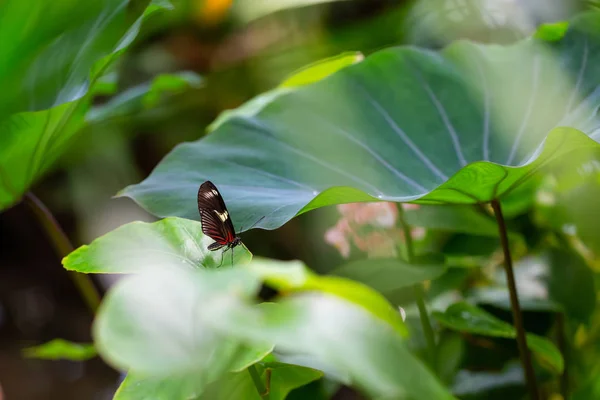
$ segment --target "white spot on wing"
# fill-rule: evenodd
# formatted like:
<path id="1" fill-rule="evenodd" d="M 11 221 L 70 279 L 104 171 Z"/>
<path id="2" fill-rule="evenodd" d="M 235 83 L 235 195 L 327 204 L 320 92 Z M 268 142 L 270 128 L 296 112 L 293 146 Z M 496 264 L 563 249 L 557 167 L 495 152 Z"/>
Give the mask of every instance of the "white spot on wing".
<path id="1" fill-rule="evenodd" d="M 217 215 L 222 222 L 225 222 L 227 220 L 228 216 L 228 212 L 226 211 L 225 211 L 222 213 L 221 213 L 216 210 L 214 210 Z"/>

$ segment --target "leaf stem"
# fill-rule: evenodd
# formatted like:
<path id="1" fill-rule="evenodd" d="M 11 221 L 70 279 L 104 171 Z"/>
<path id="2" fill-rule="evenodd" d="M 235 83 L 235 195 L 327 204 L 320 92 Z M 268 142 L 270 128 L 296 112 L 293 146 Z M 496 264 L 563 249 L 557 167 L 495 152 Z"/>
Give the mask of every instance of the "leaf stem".
<path id="1" fill-rule="evenodd" d="M 27 192 L 24 196 L 24 201 L 31 209 L 48 236 L 51 240 L 54 247 L 59 256 L 63 258 L 75 249 L 72 244 L 53 215 L 43 202 L 31 192 Z M 70 277 L 77 288 L 89 309 L 95 314 L 100 303 L 100 296 L 89 276 L 72 271 L 68 271 Z"/>
<path id="2" fill-rule="evenodd" d="M 491 203 L 497 221 L 501 245 L 503 249 L 505 269 L 507 280 L 514 323 L 517 335 L 517 340 L 521 361 L 525 374 L 526 381 L 530 395 L 531 400 L 539 400 L 539 392 L 529 350 L 527 346 L 526 334 L 524 328 L 522 315 L 518 297 L 508 239 L 506 226 L 499 201 L 496 199 L 491 201 Z"/>
<path id="3" fill-rule="evenodd" d="M 563 374 L 561 375 L 560 386 L 561 395 L 562 395 L 564 399 L 568 398 L 569 389 L 568 358 L 568 346 L 566 338 L 566 331 L 565 316 L 561 311 L 556 314 L 556 323 L 558 342 L 558 346 L 561 353 L 564 361 L 564 365 Z"/>
<path id="4" fill-rule="evenodd" d="M 248 367 L 248 371 L 259 395 L 263 400 L 269 400 L 269 392 L 270 392 L 269 388 L 264 385 L 259 374 L 257 369 L 255 365 L 251 365 Z"/>
<path id="5" fill-rule="evenodd" d="M 436 371 L 436 352 L 435 337 L 424 299 L 424 292 L 422 284 L 418 283 L 413 286 L 413 290 L 419 312 L 420 320 L 427 344 L 430 362 L 432 370 Z M 404 219 L 404 211 L 401 203 L 398 206 L 398 219 L 402 228 L 405 242 L 406 259 L 411 265 L 414 261 L 414 250 L 410 227 Z"/>

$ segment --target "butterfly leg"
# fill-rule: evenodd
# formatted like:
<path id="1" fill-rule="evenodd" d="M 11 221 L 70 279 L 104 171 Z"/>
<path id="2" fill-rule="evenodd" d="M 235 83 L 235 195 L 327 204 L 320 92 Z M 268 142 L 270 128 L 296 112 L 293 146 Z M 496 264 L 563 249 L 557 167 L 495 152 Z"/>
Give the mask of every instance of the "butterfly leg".
<path id="1" fill-rule="evenodd" d="M 223 263 L 224 257 L 225 252 L 229 249 L 227 248 L 225 248 L 221 253 L 221 261 L 219 265 L 216 267 L 219 268 L 221 267 Z"/>

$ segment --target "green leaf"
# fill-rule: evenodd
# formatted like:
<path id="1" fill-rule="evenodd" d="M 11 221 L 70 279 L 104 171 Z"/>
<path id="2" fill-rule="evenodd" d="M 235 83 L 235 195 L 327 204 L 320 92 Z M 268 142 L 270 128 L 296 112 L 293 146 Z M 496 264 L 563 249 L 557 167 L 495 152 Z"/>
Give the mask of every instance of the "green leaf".
<path id="1" fill-rule="evenodd" d="M 344 265 L 330 272 L 331 274 L 358 281 L 373 288 L 379 292 L 385 294 L 401 288 L 409 287 L 417 283 L 434 279 L 442 275 L 446 270 L 446 266 L 437 264 L 429 264 L 417 265 L 406 263 L 398 259 L 366 259 L 352 262 Z"/>
<path id="2" fill-rule="evenodd" d="M 348 52 L 318 61 L 292 73 L 290 77 L 280 84 L 280 87 L 297 87 L 317 82 L 338 71 L 346 67 L 357 63 L 363 60 L 364 56 L 359 52 Z"/>
<path id="3" fill-rule="evenodd" d="M 431 315 L 439 321 L 439 322 L 450 329 L 487 336 L 509 338 L 516 338 L 516 332 L 513 326 L 497 318 L 483 310 L 477 307 L 464 302 L 460 302 L 452 305 L 443 313 L 435 311 Z M 564 366 L 564 361 L 559 351 L 548 339 L 532 334 L 527 334 L 527 344 L 530 349 L 542 364 L 558 374 L 562 373 Z"/>
<path id="4" fill-rule="evenodd" d="M 63 259 L 63 265 L 66 269 L 86 273 L 130 273 L 148 271 L 155 269 L 181 269 L 214 268 L 231 266 L 233 253 L 233 264 L 239 264 L 248 263 L 252 256 L 245 246 L 238 246 L 226 252 L 222 250 L 210 251 L 206 248 L 214 241 L 203 234 L 200 222 L 177 218 L 167 218 L 153 223 L 133 222 L 122 226 L 96 239 L 89 245 L 83 245 Z"/>
<path id="5" fill-rule="evenodd" d="M 534 37 L 548 41 L 557 41 L 563 38 L 567 31 L 570 24 L 566 21 L 561 21 L 559 22 L 541 24 L 538 28 L 534 36 Z"/>
<path id="6" fill-rule="evenodd" d="M 590 13 L 573 20 L 562 40 L 550 43 L 536 39 L 529 39 L 510 46 L 484 45 L 458 41 L 440 52 L 403 47 L 382 50 L 315 83 L 268 95 L 268 99 L 241 113 L 231 112 L 219 119 L 213 132 L 196 142 L 182 144 L 173 150 L 142 183 L 127 187 L 120 194 L 131 198 L 155 215 L 198 219 L 195 207 L 189 200 L 195 196 L 198 183 L 209 178 L 219 187 L 237 226 L 249 227 L 261 217 L 265 216 L 255 227 L 270 229 L 277 228 L 295 216 L 316 208 L 334 204 L 363 201 L 393 201 L 426 204 L 465 204 L 484 203 L 507 194 L 548 163 L 577 149 L 597 146 L 600 122 L 594 112 L 599 103 L 598 70 L 592 67 L 600 63 L 600 53 L 591 50 L 600 42 L 600 13 Z"/>
<path id="7" fill-rule="evenodd" d="M 75 361 L 82 361 L 90 359 L 96 356 L 97 354 L 93 344 L 89 343 L 76 343 L 60 339 L 54 339 L 38 346 L 34 346 L 23 349 L 23 353 L 26 357 L 50 360 L 56 360 L 63 359 Z"/>
<path id="8" fill-rule="evenodd" d="M 0 37 L 4 38 L 0 52 L 0 84 L 3 89 L 3 94 L 0 99 L 0 210 L 14 204 L 42 174 L 46 172 L 64 151 L 77 131 L 81 128 L 84 115 L 89 106 L 88 90 L 95 80 L 101 77 L 103 71 L 133 40 L 138 32 L 149 1 L 133 2 L 126 0 L 111 0 L 89 3 L 67 0 L 58 3 L 8 0 L 0 3 Z"/>
<path id="9" fill-rule="evenodd" d="M 322 377 L 323 373 L 314 369 L 293 365 L 276 362 L 271 362 L 267 363 L 260 363 L 255 365 L 265 387 L 269 387 L 269 400 L 284 400 L 289 393 L 294 389 L 298 388 Z M 253 382 L 248 371 L 246 370 L 233 374 L 229 374 L 211 385 L 201 398 L 207 400 L 259 400 L 261 399 Z"/>
<path id="10" fill-rule="evenodd" d="M 239 341 L 215 330 L 198 318 L 198 314 L 203 313 L 205 308 L 210 308 L 222 298 L 237 296 L 250 297 L 256 294 L 261 282 L 247 270 L 229 268 L 220 270 L 188 269 L 161 270 L 129 276 L 118 282 L 103 301 L 94 324 L 93 330 L 96 347 L 104 359 L 119 369 L 135 371 L 138 375 L 155 379 L 186 376 L 196 371 L 196 379 L 206 384 L 228 371 L 255 357 L 257 352 L 255 347 L 245 346 Z M 273 348 L 267 340 L 257 341 L 257 345 L 262 351 L 261 358 Z"/>
<path id="11" fill-rule="evenodd" d="M 437 346 L 437 358 L 436 371 L 441 380 L 447 383 L 451 382 L 457 373 L 462 360 L 465 354 L 465 344 L 462 337 L 458 334 L 453 332 L 449 335 L 444 335 L 439 342 Z"/>
<path id="12" fill-rule="evenodd" d="M 555 302 L 562 305 L 567 317 L 581 323 L 588 323 L 595 309 L 596 303 L 596 291 L 593 272 L 582 257 L 573 251 L 556 248 L 552 248 L 543 256 L 549 267 L 549 272 L 547 279 L 549 298 Z"/>
<path id="13" fill-rule="evenodd" d="M 196 88 L 202 85 L 202 78 L 193 72 L 184 71 L 176 74 L 163 74 L 156 77 L 150 82 L 142 84 L 126 90 L 113 98 L 104 104 L 95 107 L 91 109 L 86 118 L 87 123 L 104 123 L 108 120 L 114 118 L 125 117 L 129 115 L 154 106 L 163 98 L 169 95 L 179 93 L 188 88 Z"/>
<path id="14" fill-rule="evenodd" d="M 285 293 L 294 292 L 318 291 L 333 294 L 351 302 L 367 310 L 374 315 L 388 323 L 400 334 L 405 336 L 408 332 L 399 314 L 384 297 L 367 286 L 351 280 L 334 276 L 317 276 L 299 261 L 285 262 L 275 261 L 264 259 L 257 259 L 250 263 L 247 268 L 263 278 L 267 284 L 276 289 Z"/>
<path id="15" fill-rule="evenodd" d="M 208 384 L 221 378 L 245 357 L 244 352 L 267 343 L 275 344 L 283 353 L 308 356 L 349 378 L 350 382 L 374 397 L 385 396 L 394 398 L 419 395 L 439 399 L 452 399 L 450 395 L 421 362 L 410 353 L 396 327 L 371 312 L 369 305 L 363 307 L 339 295 L 321 291 L 318 286 L 334 292 L 341 283 L 330 284 L 328 277 L 307 276 L 306 272 L 290 263 L 262 262 L 258 267 L 253 263 L 240 267 L 221 269 L 171 269 L 124 277 L 108 294 L 99 311 L 94 327 L 94 338 L 99 353 L 114 367 L 135 371 L 135 376 L 147 380 L 148 390 L 185 390 L 187 397 L 202 392 Z M 311 290 L 289 291 L 276 303 L 255 304 L 254 299 L 264 280 L 271 282 L 280 282 L 280 286 L 312 288 Z M 365 287 L 357 298 L 370 299 L 364 294 L 371 291 L 371 298 L 378 298 L 378 294 Z M 135 384 L 129 383 L 129 393 L 133 393 Z M 281 388 L 281 396 L 288 389 Z M 196 383 L 188 379 L 193 375 Z"/>
<path id="16" fill-rule="evenodd" d="M 13 114 L 4 119 L 0 118 L 0 211 L 16 202 L 35 180 L 49 169 L 62 153 L 68 144 L 83 124 L 83 117 L 88 105 L 83 101 L 77 101 L 61 105 L 48 110 Z"/>
<path id="17" fill-rule="evenodd" d="M 405 220 L 409 225 L 423 227 L 429 229 L 448 231 L 459 233 L 465 233 L 484 236 L 498 237 L 498 227 L 493 217 L 487 216 L 481 212 L 478 212 L 473 206 L 422 206 L 417 209 L 410 209 L 405 211 Z"/>
<path id="18" fill-rule="evenodd" d="M 186 399 L 192 399 L 197 398 L 204 391 L 205 383 L 197 374 L 193 373 L 163 378 L 158 378 L 132 372 L 129 372 L 114 395 L 113 400 L 163 400 Z"/>
<path id="19" fill-rule="evenodd" d="M 313 291 L 288 296 L 279 302 L 276 307 L 259 310 L 237 303 L 220 302 L 206 311 L 202 318 L 227 333 L 252 342 L 266 339 L 276 344 L 276 348 L 282 351 L 310 356 L 343 375 L 349 377 L 351 383 L 359 387 L 372 397 L 393 398 L 403 398 L 407 396 L 418 398 L 452 399 L 453 398 L 421 362 L 411 354 L 396 331 L 391 326 L 360 307 L 337 296 Z"/>

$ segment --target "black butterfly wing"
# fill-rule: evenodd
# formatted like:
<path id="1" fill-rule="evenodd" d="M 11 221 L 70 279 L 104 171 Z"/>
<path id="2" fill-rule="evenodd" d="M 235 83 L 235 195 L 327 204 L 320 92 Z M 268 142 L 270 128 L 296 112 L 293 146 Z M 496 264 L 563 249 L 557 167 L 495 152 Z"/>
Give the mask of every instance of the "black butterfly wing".
<path id="1" fill-rule="evenodd" d="M 224 201 L 216 186 L 211 181 L 206 181 L 200 186 L 197 199 L 198 203 L 198 208 L 200 213 L 203 233 L 209 236 L 219 244 L 224 246 L 235 240 L 235 230 Z"/>

